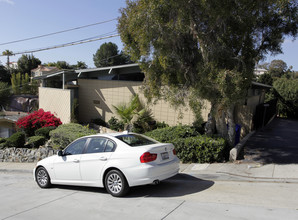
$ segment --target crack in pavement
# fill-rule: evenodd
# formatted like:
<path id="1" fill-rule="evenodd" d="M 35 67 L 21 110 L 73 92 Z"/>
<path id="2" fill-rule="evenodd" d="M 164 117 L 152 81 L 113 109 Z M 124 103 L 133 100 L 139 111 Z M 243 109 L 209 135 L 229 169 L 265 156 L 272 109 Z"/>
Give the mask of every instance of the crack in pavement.
<path id="1" fill-rule="evenodd" d="M 162 218 L 160 219 L 162 220 L 166 219 L 168 216 L 176 210 L 182 205 L 183 205 L 184 202 L 185 204 L 185 200 L 183 200 L 180 204 L 171 211 L 166 215 Z"/>

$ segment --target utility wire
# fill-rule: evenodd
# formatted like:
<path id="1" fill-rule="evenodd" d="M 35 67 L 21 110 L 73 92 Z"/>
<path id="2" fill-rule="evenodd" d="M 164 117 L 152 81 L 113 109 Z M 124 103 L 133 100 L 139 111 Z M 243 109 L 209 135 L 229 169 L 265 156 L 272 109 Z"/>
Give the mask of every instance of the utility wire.
<path id="1" fill-rule="evenodd" d="M 0 46 L 10 44 L 26 41 L 39 38 L 45 37 L 58 34 L 67 32 L 80 29 L 101 24 L 107 23 L 113 21 L 117 19 L 115 18 L 113 19 L 112 19 L 104 21 L 91 24 L 77 27 L 73 28 L 60 31 L 54 32 L 47 34 L 37 36 L 23 39 L 19 40 L 12 41 L 3 43 L 0 43 Z"/>
<path id="2" fill-rule="evenodd" d="M 96 36 L 94 37 L 81 40 L 72 42 L 59 45 L 52 46 L 43 48 L 36 49 L 23 51 L 21 52 L 16 52 L 11 55 L 15 55 L 20 54 L 33 53 L 47 50 L 54 49 L 71 46 L 87 43 L 100 40 L 116 37 L 121 36 L 118 34 L 112 34 L 114 35 L 105 36 L 99 35 L 101 36 Z M 0 55 L 1 56 L 7 56 L 5 55 Z M 113 32 L 116 33 L 118 32 Z"/>

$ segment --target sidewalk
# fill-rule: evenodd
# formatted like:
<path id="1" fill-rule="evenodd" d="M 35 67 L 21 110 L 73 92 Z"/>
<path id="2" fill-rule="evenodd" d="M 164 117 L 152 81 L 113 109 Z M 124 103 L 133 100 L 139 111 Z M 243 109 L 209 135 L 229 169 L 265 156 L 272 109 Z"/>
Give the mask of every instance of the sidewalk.
<path id="1" fill-rule="evenodd" d="M 270 164 L 264 165 L 257 163 L 239 163 L 225 163 L 203 164 L 181 164 L 180 169 L 180 173 L 188 174 L 202 179 L 225 180 L 251 181 L 260 181 L 281 182 L 298 183 L 298 164 L 290 164 L 284 165 Z"/>
<path id="2" fill-rule="evenodd" d="M 272 164 L 264 165 L 256 163 L 225 163 L 203 164 L 184 164 L 180 163 L 180 173 L 189 175 L 193 176 L 197 178 L 208 180 L 227 181 L 260 181 L 279 182 L 298 183 L 298 164 L 294 164 L 282 165 Z M 35 168 L 36 163 L 18 163 L 0 162 L 0 172 L 9 172 L 32 173 L 34 166 Z"/>

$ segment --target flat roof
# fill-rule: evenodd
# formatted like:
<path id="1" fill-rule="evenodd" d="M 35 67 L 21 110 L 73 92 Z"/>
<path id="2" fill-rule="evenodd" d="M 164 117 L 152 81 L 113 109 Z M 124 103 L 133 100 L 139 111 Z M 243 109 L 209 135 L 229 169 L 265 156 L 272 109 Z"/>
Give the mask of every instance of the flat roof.
<path id="1" fill-rule="evenodd" d="M 100 71 L 114 69 L 119 69 L 133 67 L 139 67 L 139 64 L 138 63 L 135 63 L 131 64 L 119 65 L 113 66 L 103 67 L 97 68 L 83 69 L 75 70 L 76 73 L 91 72 Z"/>
<path id="2" fill-rule="evenodd" d="M 41 76 L 33 77 L 33 79 L 45 79 L 50 78 L 64 74 L 66 74 L 66 76 L 73 76 L 73 78 L 77 78 L 83 73 L 89 73 L 104 72 L 108 71 L 109 74 L 116 70 L 116 71 L 119 70 L 123 69 L 124 70 L 129 68 L 133 68 L 134 71 L 132 72 L 141 72 L 141 70 L 139 68 L 139 64 L 137 63 L 132 63 L 134 64 L 129 64 L 113 66 L 104 67 L 96 68 L 85 69 L 71 70 L 62 70 L 55 72 L 54 72 L 47 74 Z M 129 75 L 129 71 L 124 73 L 128 73 Z"/>

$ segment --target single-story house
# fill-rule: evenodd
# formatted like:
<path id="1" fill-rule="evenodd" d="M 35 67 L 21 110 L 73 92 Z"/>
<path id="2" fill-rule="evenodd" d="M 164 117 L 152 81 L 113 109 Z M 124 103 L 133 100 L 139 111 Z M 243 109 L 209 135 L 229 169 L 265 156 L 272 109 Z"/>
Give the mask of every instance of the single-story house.
<path id="1" fill-rule="evenodd" d="M 28 113 L 20 112 L 6 111 L 2 111 L 0 115 L 0 136 L 1 138 L 5 138 L 9 137 L 14 133 L 16 132 L 16 127 L 15 123 L 16 123 L 18 119 L 26 115 Z"/>
<path id="2" fill-rule="evenodd" d="M 141 91 L 142 83 L 144 79 L 144 75 L 137 64 L 122 65 L 98 68 L 75 70 L 59 71 L 35 77 L 34 78 L 42 81 L 42 85 L 39 89 L 39 107 L 56 114 L 64 124 L 70 122 L 73 116 L 74 109 L 78 104 L 78 120 L 81 122 L 89 122 L 93 119 L 100 118 L 107 121 L 113 116 L 117 116 L 114 113 L 113 105 L 129 101 L 132 95 L 139 94 L 141 99 L 145 99 Z M 237 116 L 236 120 L 243 128 L 245 134 L 253 129 L 253 116 L 255 113 L 256 106 L 264 102 L 265 92 L 271 86 L 253 82 L 246 99 L 243 104 L 238 106 L 237 111 Z M 152 111 L 154 117 L 157 121 L 164 122 L 170 125 L 183 124 L 191 124 L 194 120 L 194 116 L 191 110 L 186 107 L 182 109 L 176 109 L 164 100 L 161 100 L 156 103 L 149 106 Z M 202 110 L 202 118 L 207 121 L 210 105 L 209 101 L 204 101 L 204 107 Z"/>

